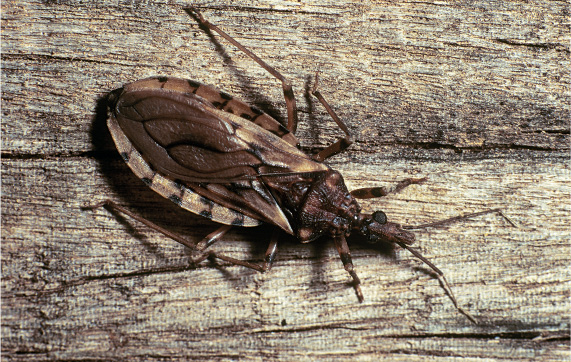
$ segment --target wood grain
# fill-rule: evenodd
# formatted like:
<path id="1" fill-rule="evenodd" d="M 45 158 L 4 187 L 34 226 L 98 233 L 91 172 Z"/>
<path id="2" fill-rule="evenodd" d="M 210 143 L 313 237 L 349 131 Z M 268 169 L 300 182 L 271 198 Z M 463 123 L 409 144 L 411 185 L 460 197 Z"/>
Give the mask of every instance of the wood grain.
<path id="1" fill-rule="evenodd" d="M 11 361 L 84 360 L 253 360 L 366 360 L 557 361 L 569 359 L 569 260 L 569 124 L 570 118 L 568 4 L 559 1 L 503 2 L 362 2 L 340 1 L 193 2 L 207 17 L 284 74 L 294 84 L 302 121 L 297 132 L 307 153 L 322 149 L 342 134 L 317 102 L 306 95 L 319 69 L 321 91 L 346 122 L 357 140 L 348 152 L 330 159 L 329 164 L 343 173 L 349 188 L 391 184 L 403 178 L 428 176 L 430 180 L 384 199 L 363 203 L 365 210 L 383 209 L 392 221 L 416 224 L 500 206 L 518 227 L 493 214 L 441 227 L 417 230 L 417 247 L 446 274 L 458 299 L 480 322 L 475 326 L 458 313 L 427 268 L 405 251 L 371 247 L 351 239 L 353 257 L 366 300 L 359 305 L 332 242 L 324 239 L 304 246 L 284 236 L 275 267 L 265 275 L 220 263 L 189 266 L 189 250 L 129 219 L 101 210 L 84 210 L 80 207 L 109 197 L 157 223 L 197 242 L 217 225 L 182 210 L 152 192 L 129 171 L 117 154 L 105 126 L 104 95 L 123 84 L 156 74 L 187 78 L 219 87 L 285 121 L 284 101 L 278 82 L 218 36 L 210 37 L 183 9 L 188 2 L 60 1 L 2 1 L 2 360 Z M 214 249 L 234 257 L 257 261 L 262 256 L 271 231 L 268 227 L 232 230 Z"/>

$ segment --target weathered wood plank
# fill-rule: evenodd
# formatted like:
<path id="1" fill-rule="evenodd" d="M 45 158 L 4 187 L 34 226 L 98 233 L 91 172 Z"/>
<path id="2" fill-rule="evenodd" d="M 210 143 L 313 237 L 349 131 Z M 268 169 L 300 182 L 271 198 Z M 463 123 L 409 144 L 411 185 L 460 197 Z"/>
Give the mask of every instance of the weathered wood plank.
<path id="1" fill-rule="evenodd" d="M 354 132 L 357 141 L 350 151 L 331 160 L 331 166 L 342 171 L 350 188 L 389 183 L 407 177 L 430 176 L 429 181 L 382 200 L 365 203 L 367 210 L 382 208 L 393 221 L 415 224 L 501 205 L 520 228 L 514 228 L 496 214 L 416 233 L 420 250 L 445 272 L 461 304 L 477 317 L 481 324 L 473 325 L 456 312 L 436 281 L 418 261 L 403 251 L 379 250 L 352 240 L 352 253 L 367 300 L 359 305 L 333 246 L 326 240 L 306 245 L 284 238 L 275 268 L 263 275 L 230 265 L 189 267 L 189 253 L 181 246 L 135 223 L 102 210 L 81 210 L 81 206 L 110 197 L 163 226 L 197 241 L 217 226 L 178 208 L 146 188 L 118 158 L 105 127 L 101 96 L 122 84 L 152 75 L 176 76 L 213 84 L 285 120 L 281 91 L 277 82 L 232 47 L 217 38 L 209 38 L 177 4 L 55 1 L 51 2 L 2 2 L 2 184 L 2 358 L 8 360 L 100 359 L 159 360 L 163 359 L 250 360 L 450 360 L 558 360 L 569 359 L 569 167 L 569 62 L 568 5 L 562 2 L 473 2 L 469 4 L 389 2 L 276 2 L 256 3 L 215 1 L 200 5 L 204 14 L 285 74 L 293 82 L 301 112 L 300 138 L 306 150 L 326 146 L 340 134 L 318 103 L 303 95 L 319 68 L 321 90 Z M 262 256 L 270 230 L 266 227 L 231 232 L 215 249 L 236 257 L 253 260 Z"/>

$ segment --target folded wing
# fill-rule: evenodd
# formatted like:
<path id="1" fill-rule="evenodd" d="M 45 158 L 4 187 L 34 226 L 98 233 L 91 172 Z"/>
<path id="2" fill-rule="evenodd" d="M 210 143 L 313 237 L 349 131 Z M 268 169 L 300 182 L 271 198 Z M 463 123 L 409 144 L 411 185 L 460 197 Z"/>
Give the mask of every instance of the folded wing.
<path id="1" fill-rule="evenodd" d="M 248 120 L 217 109 L 204 99 L 194 94 L 158 89 L 125 90 L 117 100 L 112 114 L 129 140 L 151 167 L 163 176 L 186 186 L 208 199 L 250 217 L 274 224 L 291 233 L 291 227 L 279 204 L 262 181 L 270 177 L 273 183 L 282 178 L 290 183 L 292 177 L 327 171 L 327 166 L 314 161 L 289 143 Z"/>

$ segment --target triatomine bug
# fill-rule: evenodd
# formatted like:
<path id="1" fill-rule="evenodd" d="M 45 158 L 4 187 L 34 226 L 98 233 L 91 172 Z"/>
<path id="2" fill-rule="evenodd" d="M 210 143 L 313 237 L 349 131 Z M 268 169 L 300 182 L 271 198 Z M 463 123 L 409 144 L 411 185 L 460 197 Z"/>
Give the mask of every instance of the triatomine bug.
<path id="1" fill-rule="evenodd" d="M 164 77 L 152 77 L 128 84 L 108 95 L 109 110 L 108 127 L 119 152 L 132 171 L 153 190 L 185 209 L 222 224 L 221 228 L 195 244 L 150 222 L 109 200 L 92 207 L 106 206 L 124 213 L 198 252 L 193 262 L 198 263 L 208 258 L 216 258 L 261 271 L 270 270 L 277 251 L 277 233 L 272 236 L 263 265 L 241 260 L 207 250 L 233 226 L 251 227 L 266 223 L 275 225 L 305 244 L 326 235 L 333 239 L 344 266 L 352 278 L 359 301 L 363 301 L 359 278 L 353 267 L 347 240 L 351 233 L 363 235 L 370 243 L 389 242 L 397 244 L 410 251 L 435 271 L 457 309 L 473 321 L 472 317 L 459 307 L 441 271 L 409 245 L 414 241 L 414 235 L 396 223 L 389 222 L 382 210 L 371 214 L 362 213 L 357 199 L 386 196 L 385 188 L 363 188 L 348 192 L 341 175 L 322 162 L 326 158 L 344 150 L 352 143 L 349 131 L 317 89 L 317 75 L 312 93 L 346 135 L 314 156 L 309 156 L 299 150 L 294 134 L 298 121 L 296 104 L 291 85 L 281 74 L 224 32 L 203 18 L 197 10 L 191 8 L 190 13 L 206 31 L 214 31 L 246 54 L 281 82 L 286 102 L 288 119 L 285 127 L 267 114 L 211 87 L 189 80 Z M 414 183 L 421 183 L 425 179 L 408 179 L 398 184 L 397 190 Z"/>

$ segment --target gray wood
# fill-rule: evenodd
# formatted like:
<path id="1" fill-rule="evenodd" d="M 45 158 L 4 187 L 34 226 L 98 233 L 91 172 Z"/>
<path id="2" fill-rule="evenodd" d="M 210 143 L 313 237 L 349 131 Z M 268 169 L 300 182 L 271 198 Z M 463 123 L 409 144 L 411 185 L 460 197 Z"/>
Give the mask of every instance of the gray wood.
<path id="1" fill-rule="evenodd" d="M 132 175 L 116 153 L 105 126 L 104 94 L 128 82 L 154 75 L 183 77 L 214 85 L 285 120 L 284 102 L 279 84 L 254 63 L 218 37 L 210 38 L 183 9 L 187 2 L 163 4 L 143 2 L 6 1 L 2 2 L 2 358 L 8 361 L 83 360 L 364 360 L 417 361 L 426 360 L 531 360 L 554 361 L 569 359 L 569 125 L 570 118 L 568 4 L 559 1 L 440 3 L 317 1 L 306 2 L 197 2 L 203 14 L 292 80 L 300 109 L 299 137 L 306 152 L 324 148 L 342 134 L 318 103 L 305 95 L 319 69 L 321 91 L 353 131 L 357 141 L 347 152 L 331 159 L 329 164 L 343 173 L 349 188 L 391 184 L 406 177 L 430 177 L 425 184 L 412 186 L 393 196 L 362 203 L 365 210 L 383 209 L 393 221 L 416 224 L 501 206 L 518 227 L 493 214 L 417 232 L 417 247 L 445 272 L 458 299 L 480 322 L 475 326 L 457 312 L 427 268 L 405 251 L 375 248 L 352 241 L 350 245 L 357 272 L 363 281 L 364 303 L 359 304 L 331 241 L 324 240 L 305 245 L 283 238 L 275 267 L 265 275 L 225 264 L 189 267 L 189 250 L 131 220 L 102 210 L 81 210 L 83 206 L 109 197 L 164 227 L 198 241 L 217 225 L 175 207 L 154 193 Z M 214 249 L 236 257 L 255 261 L 263 255 L 271 229 L 234 229 Z"/>

